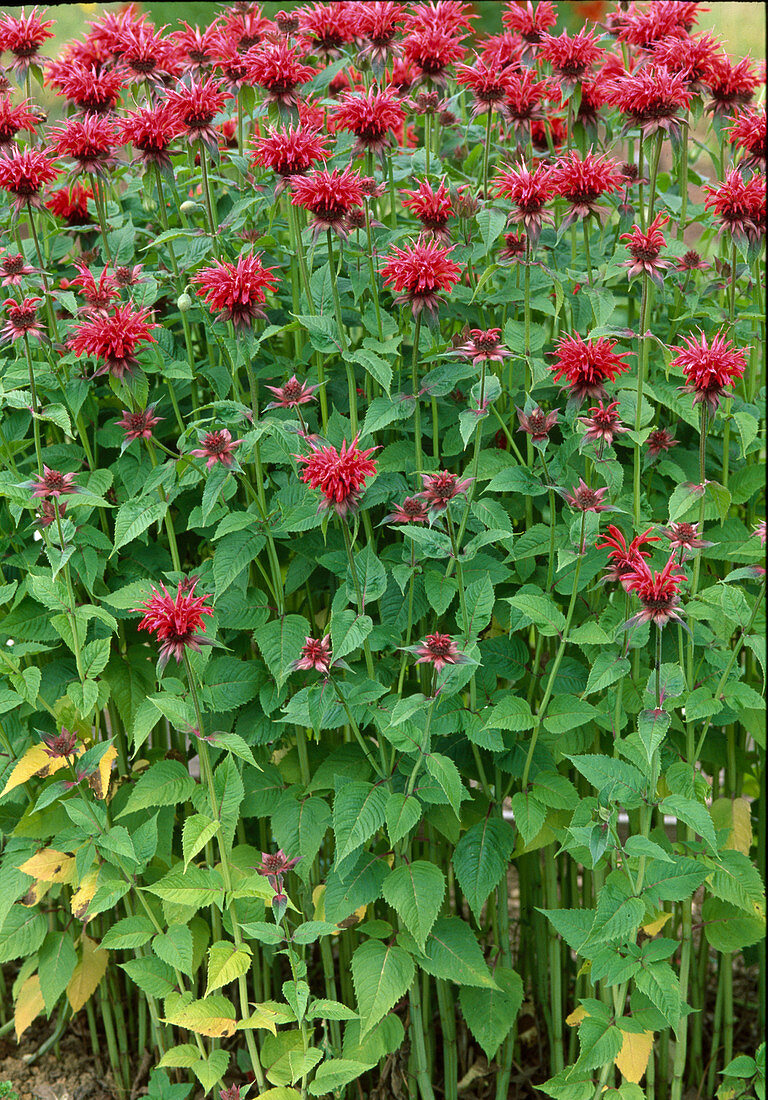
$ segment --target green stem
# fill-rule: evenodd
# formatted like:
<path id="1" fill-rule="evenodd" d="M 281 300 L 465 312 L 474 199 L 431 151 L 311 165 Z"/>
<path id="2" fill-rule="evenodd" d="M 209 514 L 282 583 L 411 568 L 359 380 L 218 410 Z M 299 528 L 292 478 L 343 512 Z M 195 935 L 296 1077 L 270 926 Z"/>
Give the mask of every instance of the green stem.
<path id="1" fill-rule="evenodd" d="M 421 313 L 415 316 L 411 369 L 412 387 L 414 402 L 414 422 L 416 470 L 419 475 L 423 470 L 423 460 L 421 438 L 421 419 L 420 400 L 418 382 L 418 356 L 421 325 Z"/>
<path id="2" fill-rule="evenodd" d="M 356 383 L 353 364 L 349 360 L 347 343 L 343 325 L 340 298 L 338 288 L 333 247 L 333 232 L 328 228 L 327 235 L 328 256 L 335 313 L 341 347 L 341 353 L 345 368 L 347 379 L 351 427 L 353 436 L 358 436 L 358 423 Z"/>
<path id="3" fill-rule="evenodd" d="M 30 347 L 27 334 L 25 332 L 24 337 L 25 352 L 27 361 L 32 402 L 32 416 L 34 437 L 38 476 L 43 477 L 43 466 L 39 415 L 41 408 L 37 395 Z M 54 506 L 58 514 L 58 505 L 54 500 Z"/>
<path id="4" fill-rule="evenodd" d="M 648 274 L 644 274 L 638 338 L 638 354 L 636 408 L 634 428 L 635 434 L 639 434 L 642 414 L 643 390 L 649 347 L 649 339 L 645 335 L 648 324 L 649 290 Z M 633 516 L 635 530 L 640 531 L 640 499 L 641 449 L 637 438 L 634 442 Z"/>

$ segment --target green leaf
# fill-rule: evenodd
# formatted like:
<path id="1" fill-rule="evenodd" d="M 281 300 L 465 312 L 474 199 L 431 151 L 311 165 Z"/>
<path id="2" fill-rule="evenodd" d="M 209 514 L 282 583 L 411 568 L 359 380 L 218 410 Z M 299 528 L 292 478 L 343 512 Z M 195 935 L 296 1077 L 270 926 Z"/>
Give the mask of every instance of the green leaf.
<path id="1" fill-rule="evenodd" d="M 714 950 L 728 954 L 751 946 L 764 940 L 766 933 L 766 921 L 764 915 L 749 916 L 741 909 L 717 898 L 707 897 L 702 906 L 701 917 L 707 942 Z"/>
<path id="2" fill-rule="evenodd" d="M 107 930 L 101 941 L 100 947 L 108 950 L 125 949 L 137 949 L 150 941 L 154 931 L 154 927 L 148 917 L 136 915 L 123 918 L 111 925 Z"/>
<path id="3" fill-rule="evenodd" d="M 717 853 L 717 844 L 712 819 L 707 809 L 700 803 L 694 800 L 677 794 L 673 794 L 664 799 L 660 804 L 659 809 L 664 813 L 677 818 L 686 824 L 701 836 L 713 853 Z"/>
<path id="4" fill-rule="evenodd" d="M 176 980 L 172 968 L 160 958 L 152 956 L 141 957 L 119 964 L 143 993 L 155 998 L 165 998 L 176 989 Z"/>
<path id="5" fill-rule="evenodd" d="M 554 696 L 548 708 L 543 723 L 546 730 L 553 734 L 560 734 L 582 726 L 593 720 L 598 711 L 595 707 L 576 696 L 567 694 Z"/>
<path id="6" fill-rule="evenodd" d="M 207 706 L 214 710 L 228 712 L 253 700 L 257 695 L 261 681 L 258 668 L 254 661 L 245 661 L 233 656 L 226 655 L 211 659 L 206 672 L 206 683 L 204 689 L 204 697 Z"/>
<path id="7" fill-rule="evenodd" d="M 671 714 L 659 708 L 643 710 L 638 716 L 638 734 L 645 751 L 647 760 L 650 765 L 654 755 L 663 741 L 671 723 Z M 695 716 L 688 713 L 688 700 L 686 706 L 686 715 L 691 719 Z"/>
<path id="8" fill-rule="evenodd" d="M 666 961 L 646 963 L 635 975 L 636 987 L 647 996 L 652 1003 L 662 1014 L 673 1028 L 677 1027 L 681 1017 L 682 1003 L 679 982 L 672 968 Z"/>
<path id="9" fill-rule="evenodd" d="M 494 589 L 489 577 L 487 575 L 468 585 L 466 592 L 466 603 L 469 619 L 466 632 L 466 638 L 478 635 L 490 622 L 495 601 Z"/>
<path id="10" fill-rule="evenodd" d="M 71 979 L 78 960 L 77 953 L 70 935 L 65 932 L 48 932 L 39 950 L 38 968 L 41 990 L 46 1010 L 49 1015 Z"/>
<path id="11" fill-rule="evenodd" d="M 515 844 L 514 831 L 509 823 L 496 816 L 488 816 L 483 820 L 470 827 L 460 840 L 454 852 L 452 860 L 458 882 L 479 925 L 482 908 L 488 896 L 505 874 L 510 856 Z"/>
<path id="12" fill-rule="evenodd" d="M 417 860 L 410 863 L 405 863 L 394 869 L 385 880 L 382 891 L 385 900 L 394 908 L 413 937 L 420 950 L 424 950 L 426 939 L 438 915 L 445 893 L 446 886 L 444 873 L 436 866 L 423 860 Z"/>
<path id="13" fill-rule="evenodd" d="M 361 364 L 369 375 L 381 386 L 389 397 L 393 374 L 391 366 L 384 358 L 367 348 L 358 348 L 347 357 L 352 361 Z"/>
<path id="14" fill-rule="evenodd" d="M 221 1049 L 213 1050 L 206 1058 L 200 1058 L 190 1066 L 203 1087 L 207 1095 L 222 1079 L 229 1065 L 230 1055 L 228 1051 Z"/>
<path id="15" fill-rule="evenodd" d="M 370 1067 L 367 1063 L 341 1058 L 331 1058 L 320 1065 L 308 1089 L 311 1096 L 326 1096 L 356 1079 Z"/>
<path id="16" fill-rule="evenodd" d="M 327 803 L 319 797 L 310 797 L 301 801 L 285 798 L 272 815 L 272 829 L 278 846 L 287 853 L 289 858 L 300 857 L 300 862 L 296 868 L 296 872 L 306 883 L 311 872 L 312 866 L 331 820 L 331 814 Z"/>
<path id="17" fill-rule="evenodd" d="M 591 946 L 608 943 L 617 940 L 627 940 L 634 935 L 642 922 L 646 911 L 645 903 L 638 897 L 633 896 L 631 885 L 622 871 L 614 871 L 609 876 L 599 892 L 595 917 L 587 943 Z"/>
<path id="18" fill-rule="evenodd" d="M 344 784 L 335 795 L 333 809 L 333 825 L 336 842 L 335 866 L 359 847 L 384 824 L 387 793 L 383 787 L 360 781 L 353 781 Z"/>
<path id="19" fill-rule="evenodd" d="M 625 761 L 599 754 L 577 755 L 565 754 L 598 793 L 605 793 L 605 797 L 615 801 L 622 801 L 630 808 L 638 805 L 645 792 L 647 780 L 640 770 Z"/>
<path id="20" fill-rule="evenodd" d="M 421 818 L 422 808 L 418 800 L 413 796 L 406 796 L 401 793 L 391 793 L 388 798 L 385 808 L 385 818 L 387 831 L 390 839 L 390 843 L 394 846 L 397 842 L 405 837 Z"/>
<path id="21" fill-rule="evenodd" d="M 389 872 L 386 862 L 369 853 L 362 853 L 352 870 L 347 871 L 343 880 L 336 869 L 330 872 L 326 881 L 325 902 L 325 915 L 328 920 L 338 924 L 363 905 L 369 904 L 381 896 L 382 885 Z"/>
<path id="22" fill-rule="evenodd" d="M 527 591 L 508 598 L 509 605 L 521 612 L 523 616 L 522 626 L 533 623 L 544 636 L 549 637 L 562 633 L 565 627 L 565 616 L 550 596 L 540 592 Z"/>
<path id="23" fill-rule="evenodd" d="M 246 529 L 233 532 L 225 536 L 217 546 L 213 557 L 213 575 L 217 600 L 221 596 L 247 566 L 259 553 L 265 542 L 264 536 L 255 533 Z M 255 522 L 253 517 L 249 517 L 251 524 Z"/>
<path id="24" fill-rule="evenodd" d="M 387 945 L 378 940 L 370 939 L 359 946 L 352 957 L 351 969 L 361 1022 L 361 1037 L 373 1028 L 408 990 L 414 978 L 415 968 L 413 960 L 409 953 L 402 948 L 394 945 Z"/>
<path id="25" fill-rule="evenodd" d="M 426 758 L 427 769 L 429 773 L 436 781 L 444 793 L 456 815 L 460 817 L 460 806 L 462 798 L 466 793 L 458 770 L 455 764 L 450 758 L 438 753 L 429 753 Z"/>
<path id="26" fill-rule="evenodd" d="M 163 760 L 154 764 L 144 773 L 130 792 L 126 805 L 117 817 L 119 818 L 151 807 L 173 805 L 186 801 L 191 797 L 196 785 L 186 768 L 181 762 L 174 760 Z"/>
<path id="27" fill-rule="evenodd" d="M 488 971 L 481 949 L 469 925 L 459 917 L 444 917 L 437 920 L 427 940 L 425 951 L 418 959 L 419 966 L 432 976 L 445 979 L 463 985 L 497 989 L 496 984 Z"/>
<path id="28" fill-rule="evenodd" d="M 255 637 L 267 667 L 276 680 L 279 688 L 283 684 L 292 670 L 292 663 L 300 657 L 300 652 L 307 636 L 311 635 L 310 625 L 303 616 L 287 615 L 280 619 L 273 620 L 260 628 Z"/>
<path id="29" fill-rule="evenodd" d="M 493 729 L 506 730 L 521 732 L 533 728 L 535 723 L 530 706 L 525 699 L 514 696 L 509 692 L 493 708 L 487 718 L 487 726 Z"/>
<path id="30" fill-rule="evenodd" d="M 511 798 L 511 808 L 514 815 L 515 824 L 521 835 L 526 846 L 538 835 L 546 820 L 546 810 L 539 800 L 533 796 L 531 792 L 516 792 Z"/>
<path id="31" fill-rule="evenodd" d="M 218 871 L 210 868 L 201 868 L 191 865 L 184 870 L 173 869 L 157 882 L 144 888 L 149 892 L 172 904 L 182 905 L 197 909 L 210 905 L 221 907 L 223 903 L 224 883 Z"/>
<path id="32" fill-rule="evenodd" d="M 167 502 L 153 497 L 153 498 L 128 499 L 119 509 L 115 521 L 114 549 L 112 554 L 138 537 L 153 524 L 163 519 L 168 507 Z"/>
<path id="33" fill-rule="evenodd" d="M 463 1016 L 471 1032 L 485 1053 L 490 1064 L 501 1044 L 511 1029 L 522 1005 L 524 993 L 522 980 L 515 971 L 499 965 L 494 971 L 494 979 L 498 986 L 497 990 L 463 986 L 459 992 L 459 1000 Z"/>
<path id="34" fill-rule="evenodd" d="M 334 660 L 345 656 L 361 646 L 373 628 L 373 620 L 367 615 L 360 615 L 351 609 L 345 609 L 333 613 L 331 620 L 331 640 L 332 652 Z"/>
<path id="35" fill-rule="evenodd" d="M 213 944 L 209 949 L 208 959 L 207 983 L 205 996 L 247 973 L 251 964 L 251 951 L 243 947 L 238 948 L 232 943 L 222 941 Z"/>
<path id="36" fill-rule="evenodd" d="M 188 925 L 176 924 L 170 926 L 166 932 L 156 934 L 152 942 L 152 947 L 155 954 L 172 968 L 176 969 L 189 976 L 194 973 L 193 960 L 193 937 Z"/>
<path id="37" fill-rule="evenodd" d="M 557 932 L 572 950 L 579 953 L 588 939 L 595 917 L 595 910 L 583 909 L 558 909 L 550 910 L 540 908 L 539 912 L 546 916 Z"/>
<path id="38" fill-rule="evenodd" d="M 29 909 L 20 905 L 14 905 L 8 913 L 0 931 L 0 964 L 19 958 L 26 958 L 38 950 L 48 931 L 47 921 L 42 913 L 37 909 Z"/>
<path id="39" fill-rule="evenodd" d="M 597 656 L 590 671 L 584 695 L 589 695 L 602 690 L 624 677 L 630 670 L 630 663 L 628 659 L 619 657 L 609 652 L 601 652 Z"/>

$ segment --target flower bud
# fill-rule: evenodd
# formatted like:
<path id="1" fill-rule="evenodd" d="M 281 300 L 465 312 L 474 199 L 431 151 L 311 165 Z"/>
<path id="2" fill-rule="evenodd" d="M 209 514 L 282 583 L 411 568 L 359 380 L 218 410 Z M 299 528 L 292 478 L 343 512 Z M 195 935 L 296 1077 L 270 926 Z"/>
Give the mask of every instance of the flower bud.
<path id="1" fill-rule="evenodd" d="M 192 306 L 192 298 L 188 293 L 184 292 L 178 298 L 176 304 L 180 312 L 184 313 L 190 310 Z"/>
<path id="2" fill-rule="evenodd" d="M 192 200 L 186 200 L 180 204 L 180 211 L 186 215 L 195 213 L 204 209 L 200 204 Z"/>

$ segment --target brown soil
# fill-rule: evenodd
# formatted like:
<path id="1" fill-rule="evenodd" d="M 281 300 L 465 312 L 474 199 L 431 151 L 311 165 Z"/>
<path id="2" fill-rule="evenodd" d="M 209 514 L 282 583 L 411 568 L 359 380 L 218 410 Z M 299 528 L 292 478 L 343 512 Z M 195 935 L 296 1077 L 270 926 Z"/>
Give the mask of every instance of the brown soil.
<path id="1" fill-rule="evenodd" d="M 114 1094 L 111 1076 L 97 1062 L 75 1021 L 60 1041 L 59 1054 L 52 1048 L 30 1065 L 27 1061 L 48 1037 L 51 1029 L 43 1024 L 35 1024 L 22 1038 L 18 1046 L 13 1035 L 0 1039 L 0 1082 L 10 1081 L 21 1100 L 113 1100 Z"/>

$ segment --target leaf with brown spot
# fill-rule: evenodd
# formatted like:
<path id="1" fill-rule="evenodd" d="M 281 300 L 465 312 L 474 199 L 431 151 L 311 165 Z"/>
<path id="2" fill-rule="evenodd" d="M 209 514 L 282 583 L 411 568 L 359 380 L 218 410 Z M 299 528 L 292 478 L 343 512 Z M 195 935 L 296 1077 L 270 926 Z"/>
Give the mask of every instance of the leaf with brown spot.
<path id="1" fill-rule="evenodd" d="M 76 867 L 75 858 L 52 848 L 44 848 L 18 867 L 24 873 L 39 881 L 50 883 L 71 883 L 75 875 Z"/>
<path id="2" fill-rule="evenodd" d="M 34 1020 L 44 1009 L 44 1003 L 40 985 L 39 975 L 35 973 L 28 978 L 22 985 L 15 1005 L 14 1016 L 14 1024 L 17 1042 Z"/>
<path id="3" fill-rule="evenodd" d="M 80 1010 L 94 993 L 106 971 L 108 960 L 108 952 L 100 948 L 98 944 L 85 935 L 82 935 L 82 954 L 66 990 L 71 1007 L 75 1013 Z"/>

